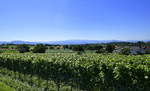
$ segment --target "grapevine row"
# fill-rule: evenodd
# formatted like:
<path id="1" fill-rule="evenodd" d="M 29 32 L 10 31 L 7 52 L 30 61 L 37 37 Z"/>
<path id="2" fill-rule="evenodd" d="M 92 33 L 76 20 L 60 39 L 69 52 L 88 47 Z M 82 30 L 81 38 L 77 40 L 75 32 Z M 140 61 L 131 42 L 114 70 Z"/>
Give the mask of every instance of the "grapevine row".
<path id="1" fill-rule="evenodd" d="M 35 75 L 43 79 L 48 80 L 52 80 L 59 85 L 61 83 L 67 84 L 75 88 L 80 88 L 81 90 L 90 91 L 113 91 L 111 90 L 118 91 L 124 89 L 123 91 L 143 91 L 141 90 L 147 91 L 149 90 L 150 82 L 150 57 L 149 55 L 141 56 L 133 56 L 113 55 L 109 55 L 87 54 L 82 55 L 70 54 L 1 54 L 0 57 L 0 67 L 6 68 L 15 72 L 19 72 L 23 74 L 28 74 Z"/>

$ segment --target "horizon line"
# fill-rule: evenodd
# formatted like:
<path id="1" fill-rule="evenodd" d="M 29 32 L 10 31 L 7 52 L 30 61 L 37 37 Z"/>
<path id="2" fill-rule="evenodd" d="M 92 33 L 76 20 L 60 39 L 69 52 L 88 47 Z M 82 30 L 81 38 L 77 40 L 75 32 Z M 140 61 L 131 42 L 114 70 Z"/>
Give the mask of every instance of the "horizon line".
<path id="1" fill-rule="evenodd" d="M 63 41 L 150 41 L 150 38 L 149 40 L 145 39 L 147 40 L 114 40 L 116 39 L 109 40 L 105 39 L 107 40 L 99 40 L 93 39 L 95 40 L 91 39 L 70 39 L 66 40 L 0 40 L 0 42 L 11 42 L 16 41 L 29 42 L 50 42 Z"/>

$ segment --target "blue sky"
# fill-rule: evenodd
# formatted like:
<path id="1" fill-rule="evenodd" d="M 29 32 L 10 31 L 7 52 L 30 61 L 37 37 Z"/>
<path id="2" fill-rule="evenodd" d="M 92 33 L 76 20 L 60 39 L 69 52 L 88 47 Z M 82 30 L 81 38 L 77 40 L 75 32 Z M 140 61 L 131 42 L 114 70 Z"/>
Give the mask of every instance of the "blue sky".
<path id="1" fill-rule="evenodd" d="M 19 40 L 34 41 L 44 41 L 65 40 L 77 39 L 84 40 L 82 39 L 91 40 L 150 40 L 150 0 L 0 0 L 0 40 L 3 41 Z"/>

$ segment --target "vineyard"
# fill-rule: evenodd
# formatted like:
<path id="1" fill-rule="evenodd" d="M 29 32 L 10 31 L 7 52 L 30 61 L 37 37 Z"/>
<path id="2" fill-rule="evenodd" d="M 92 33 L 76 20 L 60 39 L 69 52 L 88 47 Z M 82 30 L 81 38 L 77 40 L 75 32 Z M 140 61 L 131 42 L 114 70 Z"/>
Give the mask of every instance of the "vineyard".
<path id="1" fill-rule="evenodd" d="M 16 89 L 16 91 L 150 91 L 150 55 L 136 55 L 138 56 L 131 55 L 127 56 L 125 55 L 111 54 L 105 55 L 92 53 L 88 53 L 80 55 L 78 55 L 74 53 L 71 54 L 67 53 L 35 54 L 31 53 L 23 53 L 25 54 L 17 53 L 2 53 L 4 54 L 0 54 L 0 82 L 2 82 L 10 86 L 11 87 Z"/>

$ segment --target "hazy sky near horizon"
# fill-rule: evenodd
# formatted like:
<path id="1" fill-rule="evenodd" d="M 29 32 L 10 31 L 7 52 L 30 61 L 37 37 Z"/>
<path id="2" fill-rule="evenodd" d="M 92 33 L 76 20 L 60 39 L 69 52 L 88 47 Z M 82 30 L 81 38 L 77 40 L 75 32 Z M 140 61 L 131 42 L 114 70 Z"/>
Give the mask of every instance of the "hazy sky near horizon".
<path id="1" fill-rule="evenodd" d="M 0 41 L 22 40 L 31 41 L 44 41 L 65 40 L 78 39 L 83 40 L 81 39 L 92 40 L 150 40 L 150 0 L 0 0 Z"/>

